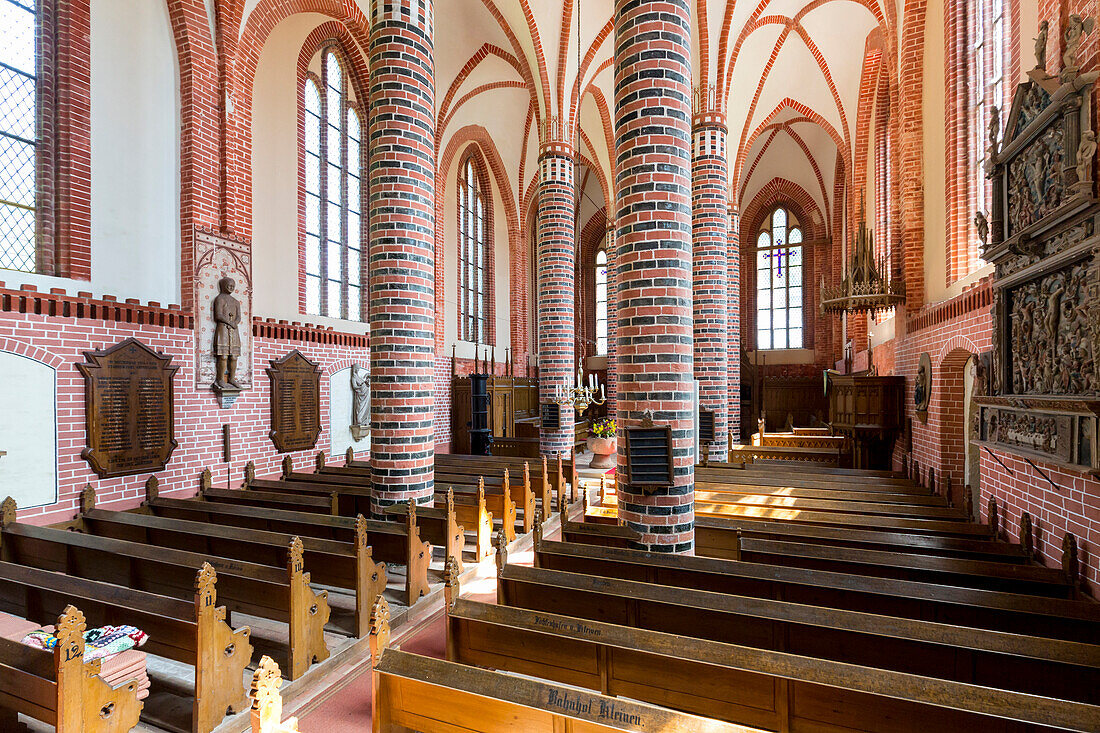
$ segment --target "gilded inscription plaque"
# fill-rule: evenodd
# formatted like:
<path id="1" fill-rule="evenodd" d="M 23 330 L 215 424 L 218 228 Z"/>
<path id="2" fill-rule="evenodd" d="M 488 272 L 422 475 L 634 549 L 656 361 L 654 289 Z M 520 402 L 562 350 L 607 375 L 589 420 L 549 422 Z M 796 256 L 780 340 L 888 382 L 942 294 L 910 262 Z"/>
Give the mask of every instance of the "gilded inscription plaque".
<path id="1" fill-rule="evenodd" d="M 320 414 L 320 368 L 295 349 L 284 357 L 271 362 L 271 366 L 266 370 L 271 380 L 271 426 L 270 437 L 280 453 L 314 449 L 321 431 Z"/>
<path id="2" fill-rule="evenodd" d="M 101 478 L 129 475 L 162 470 L 178 444 L 174 437 L 173 378 L 179 367 L 171 365 L 172 357 L 162 356 L 132 337 L 104 351 L 85 351 L 86 363 L 76 365 L 85 379 L 85 399 L 87 446 L 81 454 Z"/>

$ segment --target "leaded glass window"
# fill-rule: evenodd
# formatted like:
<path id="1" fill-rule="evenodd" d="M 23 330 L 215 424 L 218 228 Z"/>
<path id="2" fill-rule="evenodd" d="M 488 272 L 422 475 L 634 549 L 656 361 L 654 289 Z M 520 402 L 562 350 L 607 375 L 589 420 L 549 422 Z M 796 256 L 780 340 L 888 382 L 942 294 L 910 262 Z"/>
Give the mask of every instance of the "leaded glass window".
<path id="1" fill-rule="evenodd" d="M 350 79 L 335 51 L 330 48 L 322 52 L 320 78 L 310 76 L 305 83 L 305 143 L 304 147 L 306 222 L 306 311 L 310 314 L 361 322 L 363 312 L 362 269 L 362 192 L 361 175 L 362 145 L 362 122 Z"/>
<path id="2" fill-rule="evenodd" d="M 608 279 L 607 256 L 606 251 L 601 249 L 596 255 L 595 272 L 595 311 L 596 355 L 604 355 L 608 354 Z"/>
<path id="3" fill-rule="evenodd" d="M 803 348 L 803 305 L 802 230 L 784 207 L 778 207 L 757 234 L 757 348 L 762 349 Z"/>
<path id="4" fill-rule="evenodd" d="M 0 0 L 0 268 L 33 272 L 36 268 L 37 199 L 36 194 L 37 132 L 36 8 L 34 0 Z"/>
<path id="5" fill-rule="evenodd" d="M 458 185 L 459 265 L 459 314 L 460 338 L 465 341 L 481 344 L 487 343 L 486 314 L 485 302 L 487 287 L 487 243 L 485 198 L 475 157 L 470 156 L 460 170 Z"/>

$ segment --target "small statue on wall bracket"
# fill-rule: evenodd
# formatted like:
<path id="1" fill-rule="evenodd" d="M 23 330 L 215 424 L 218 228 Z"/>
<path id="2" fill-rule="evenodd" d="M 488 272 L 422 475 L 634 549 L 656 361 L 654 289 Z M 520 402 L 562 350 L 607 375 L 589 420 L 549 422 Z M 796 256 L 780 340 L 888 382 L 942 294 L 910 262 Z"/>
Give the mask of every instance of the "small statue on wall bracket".
<path id="1" fill-rule="evenodd" d="M 914 399 L 917 416 L 923 423 L 927 423 L 928 415 L 928 407 L 930 402 L 932 385 L 931 371 L 931 360 L 928 353 L 922 353 L 920 356 L 914 390 Z"/>
<path id="2" fill-rule="evenodd" d="M 1035 43 L 1034 50 L 1036 62 L 1036 68 L 1045 71 L 1046 66 L 1047 43 L 1049 28 L 1049 21 L 1045 20 L 1040 24 L 1039 35 L 1034 39 Z"/>
<path id="3" fill-rule="evenodd" d="M 989 222 L 984 212 L 978 210 L 974 217 L 974 222 L 979 240 L 983 248 L 988 244 L 989 228 Z"/>
<path id="4" fill-rule="evenodd" d="M 212 387 L 221 396 L 228 393 L 235 395 L 241 391 L 241 387 L 236 380 L 237 361 L 241 353 L 241 343 L 239 331 L 241 316 L 241 304 L 232 294 L 236 284 L 233 278 L 223 277 L 219 282 L 219 294 L 213 301 L 213 315 L 216 326 L 213 338 L 213 351 L 216 363 L 215 380 Z"/>
<path id="5" fill-rule="evenodd" d="M 358 364 L 354 364 L 351 370 L 352 410 L 350 430 L 355 441 L 359 441 L 370 434 L 370 374 L 368 369 Z"/>

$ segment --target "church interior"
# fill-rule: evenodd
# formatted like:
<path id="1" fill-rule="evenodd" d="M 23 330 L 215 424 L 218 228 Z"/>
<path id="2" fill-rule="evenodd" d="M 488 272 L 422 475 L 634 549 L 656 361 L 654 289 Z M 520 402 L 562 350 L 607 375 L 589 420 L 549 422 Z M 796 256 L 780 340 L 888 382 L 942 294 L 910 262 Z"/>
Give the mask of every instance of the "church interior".
<path id="1" fill-rule="evenodd" d="M 1092 0 L 0 0 L 0 413 L 0 719 L 0 731 L 201 733 L 384 732 L 886 733 L 1100 731 L 1100 204 L 1096 180 L 1100 33 Z"/>

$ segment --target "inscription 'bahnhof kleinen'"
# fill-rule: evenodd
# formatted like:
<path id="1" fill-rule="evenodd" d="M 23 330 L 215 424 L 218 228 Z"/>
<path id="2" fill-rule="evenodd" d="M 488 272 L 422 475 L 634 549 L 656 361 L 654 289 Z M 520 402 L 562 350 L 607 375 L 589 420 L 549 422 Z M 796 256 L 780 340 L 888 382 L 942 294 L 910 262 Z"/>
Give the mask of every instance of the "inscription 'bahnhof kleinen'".
<path id="1" fill-rule="evenodd" d="M 550 689 L 548 693 L 546 706 L 576 715 L 594 716 L 598 719 L 633 725 L 641 725 L 643 719 L 639 715 L 625 711 L 610 701 L 583 697 L 577 694 L 572 695 L 567 692 Z"/>

